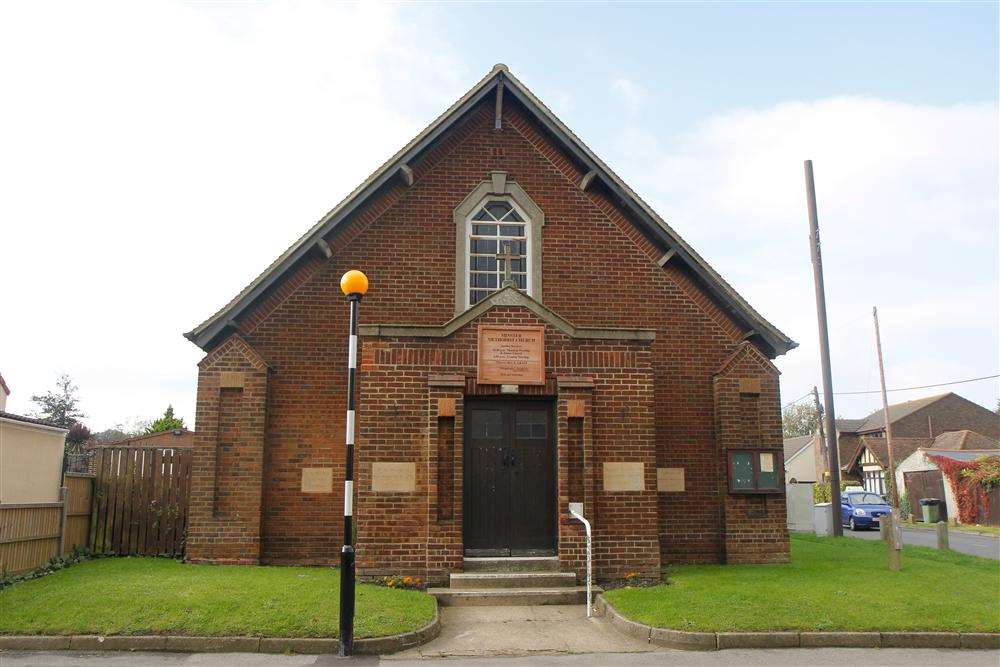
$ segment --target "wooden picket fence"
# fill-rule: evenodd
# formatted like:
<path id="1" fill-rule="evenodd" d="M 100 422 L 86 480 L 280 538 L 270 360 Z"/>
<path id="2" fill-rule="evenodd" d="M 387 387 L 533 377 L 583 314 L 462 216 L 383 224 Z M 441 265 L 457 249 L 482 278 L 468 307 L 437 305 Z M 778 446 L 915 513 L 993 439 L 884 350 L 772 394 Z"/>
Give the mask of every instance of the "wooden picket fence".
<path id="1" fill-rule="evenodd" d="M 158 555 L 178 557 L 183 555 L 186 533 L 192 449 L 144 446 L 101 447 L 97 457 L 93 510 L 91 520 L 91 549 L 96 553 L 120 555 Z"/>
<path id="2" fill-rule="evenodd" d="M 76 546 L 86 547 L 89 541 L 90 513 L 92 494 L 92 475 L 67 473 L 64 477 L 60 501 L 45 503 L 0 504 L 0 572 L 19 574 L 42 566 L 55 556 L 68 556 Z"/>

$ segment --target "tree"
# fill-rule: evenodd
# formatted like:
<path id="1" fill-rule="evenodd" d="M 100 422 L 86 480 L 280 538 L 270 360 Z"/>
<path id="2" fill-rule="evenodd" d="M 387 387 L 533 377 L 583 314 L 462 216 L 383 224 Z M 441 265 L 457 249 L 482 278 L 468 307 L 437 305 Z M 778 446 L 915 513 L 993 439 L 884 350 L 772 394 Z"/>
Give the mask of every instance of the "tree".
<path id="1" fill-rule="evenodd" d="M 78 388 L 67 374 L 62 374 L 56 382 L 57 390 L 47 392 L 41 395 L 32 395 L 31 400 L 37 404 L 40 409 L 36 414 L 36 416 L 49 421 L 58 427 L 69 428 L 87 416 L 78 409 L 79 399 L 77 395 Z"/>
<path id="2" fill-rule="evenodd" d="M 784 437 L 790 437 L 814 434 L 818 431 L 819 422 L 817 412 L 813 405 L 804 403 L 787 406 L 782 412 L 782 424 Z"/>
<path id="3" fill-rule="evenodd" d="M 89 428 L 80 422 L 73 422 L 69 427 L 69 431 L 66 436 L 66 442 L 67 446 L 79 447 L 88 441 L 91 437 L 91 432 Z"/>
<path id="4" fill-rule="evenodd" d="M 175 417 L 172 405 L 168 405 L 168 407 L 165 411 L 163 416 L 153 422 L 146 428 L 146 434 L 149 434 L 185 428 L 183 418 Z"/>

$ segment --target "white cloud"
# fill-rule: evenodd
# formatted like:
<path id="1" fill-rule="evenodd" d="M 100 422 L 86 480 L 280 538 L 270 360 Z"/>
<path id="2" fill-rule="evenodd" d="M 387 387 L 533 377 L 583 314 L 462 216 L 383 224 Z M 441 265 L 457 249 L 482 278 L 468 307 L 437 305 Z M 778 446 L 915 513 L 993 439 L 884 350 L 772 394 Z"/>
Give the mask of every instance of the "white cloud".
<path id="1" fill-rule="evenodd" d="M 621 100 L 625 107 L 630 113 L 635 114 L 641 107 L 648 94 L 644 87 L 633 81 L 624 77 L 619 77 L 614 80 L 611 85 L 611 89 Z"/>
<path id="2" fill-rule="evenodd" d="M 920 106 L 869 98 L 836 98 L 783 104 L 765 110 L 728 112 L 708 119 L 667 147 L 650 134 L 632 130 L 623 134 L 612 162 L 702 254 L 772 321 L 802 345 L 780 360 L 784 397 L 790 401 L 820 382 L 815 312 L 804 192 L 803 159 L 814 159 L 836 390 L 876 389 L 871 308 L 879 305 L 887 362 L 887 381 L 892 388 L 996 373 L 998 368 L 998 161 L 997 106 L 991 105 Z M 893 394 L 894 401 L 951 389 L 992 407 L 998 394 L 996 381 Z M 838 398 L 838 414 L 853 415 L 878 407 L 877 398 Z"/>
<path id="3" fill-rule="evenodd" d="M 107 4 L 69 2 L 58 6 L 48 3 L 6 3 L 0 11 L 0 85 L 6 101 L 0 107 L 0 214 L 4 312 L 17 320 L 0 326 L 0 370 L 14 391 L 8 409 L 28 412 L 30 395 L 49 388 L 59 372 L 68 371 L 79 384 L 91 427 L 101 428 L 135 415 L 150 416 L 171 403 L 192 423 L 197 361 L 201 352 L 180 336 L 233 296 L 306 229 L 441 111 L 441 99 L 457 99 L 471 78 L 436 32 L 435 15 L 420 8 L 311 2 L 250 5 L 115 2 Z"/>

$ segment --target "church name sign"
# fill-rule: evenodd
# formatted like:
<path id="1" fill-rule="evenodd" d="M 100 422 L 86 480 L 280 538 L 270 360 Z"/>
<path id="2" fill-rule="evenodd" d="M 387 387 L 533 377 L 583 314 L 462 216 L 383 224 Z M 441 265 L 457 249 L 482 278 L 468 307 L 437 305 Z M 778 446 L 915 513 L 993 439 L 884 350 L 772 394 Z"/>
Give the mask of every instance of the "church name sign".
<path id="1" fill-rule="evenodd" d="M 541 385 L 545 383 L 544 340 L 545 326 L 514 326 L 480 325 L 478 329 L 478 384 L 520 385 Z"/>

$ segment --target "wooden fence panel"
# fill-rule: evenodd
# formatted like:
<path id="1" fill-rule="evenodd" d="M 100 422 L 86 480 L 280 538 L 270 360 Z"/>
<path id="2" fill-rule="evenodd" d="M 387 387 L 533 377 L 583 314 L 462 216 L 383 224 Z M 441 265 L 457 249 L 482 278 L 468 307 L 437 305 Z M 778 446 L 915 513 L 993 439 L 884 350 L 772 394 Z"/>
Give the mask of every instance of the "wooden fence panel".
<path id="1" fill-rule="evenodd" d="M 99 553 L 122 555 L 159 555 L 182 556 L 185 539 L 191 455 L 191 449 L 147 447 L 106 447 L 98 454 L 96 488 L 93 505 L 94 511 L 92 549 Z"/>
<path id="2" fill-rule="evenodd" d="M 17 573 L 33 569 L 44 564 L 58 552 L 61 536 L 60 529 L 63 503 L 12 504 L 0 506 L 0 571 L 12 573 Z"/>
<path id="3" fill-rule="evenodd" d="M 89 475 L 68 473 L 64 478 L 64 485 L 67 489 L 66 508 L 63 543 L 63 556 L 69 555 L 76 546 L 86 547 L 90 544 L 91 510 L 93 499 L 93 486 L 94 478 Z"/>
<path id="4" fill-rule="evenodd" d="M 60 554 L 62 544 L 62 556 L 69 555 L 75 546 L 87 546 L 90 535 L 90 509 L 92 501 L 92 477 L 84 474 L 68 474 L 63 477 L 66 494 L 63 501 L 52 503 L 37 503 L 0 505 L 0 571 L 16 574 L 31 570 L 46 564 L 50 559 Z"/>

